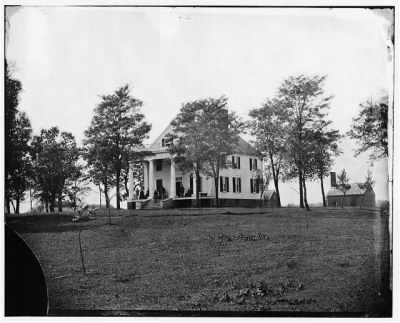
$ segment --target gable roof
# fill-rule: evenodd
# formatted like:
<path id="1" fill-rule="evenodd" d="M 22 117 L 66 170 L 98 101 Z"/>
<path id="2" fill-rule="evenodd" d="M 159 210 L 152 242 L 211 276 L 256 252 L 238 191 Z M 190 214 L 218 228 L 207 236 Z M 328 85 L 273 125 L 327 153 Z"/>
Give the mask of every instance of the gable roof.
<path id="1" fill-rule="evenodd" d="M 172 132 L 173 128 L 172 126 L 172 122 L 171 121 L 168 125 L 162 132 L 154 141 L 150 146 L 149 148 L 157 148 L 161 147 L 162 143 L 162 139 L 169 133 Z"/>
<path id="2" fill-rule="evenodd" d="M 254 156 L 257 154 L 255 148 L 242 138 L 239 135 L 239 138 L 237 146 L 235 150 L 235 153 Z M 172 123 L 171 121 L 168 125 L 154 141 L 152 144 L 150 144 L 149 148 L 160 148 L 162 145 L 162 140 L 167 134 L 172 132 L 173 130 Z"/>
<path id="3" fill-rule="evenodd" d="M 253 156 L 257 154 L 256 149 L 246 141 L 242 138 L 239 136 L 237 147 L 236 146 L 237 153 L 241 153 L 247 155 L 251 155 Z"/>
<path id="4" fill-rule="evenodd" d="M 366 190 L 359 187 L 359 185 L 362 183 L 352 183 L 348 185 L 350 185 L 350 189 L 346 192 L 346 195 L 362 195 L 364 194 Z M 327 195 L 328 196 L 343 196 L 343 194 L 339 189 L 332 187 L 329 191 Z M 372 191 L 373 193 L 373 190 Z"/>

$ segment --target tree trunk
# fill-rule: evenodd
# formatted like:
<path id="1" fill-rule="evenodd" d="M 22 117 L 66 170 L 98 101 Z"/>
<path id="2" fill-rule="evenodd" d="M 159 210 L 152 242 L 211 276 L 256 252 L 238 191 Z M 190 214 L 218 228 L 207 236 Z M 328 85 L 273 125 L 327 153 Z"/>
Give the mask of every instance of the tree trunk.
<path id="1" fill-rule="evenodd" d="M 303 178 L 304 194 L 304 201 L 307 211 L 311 211 L 309 207 L 307 199 L 307 195 L 306 182 L 304 178 Z"/>
<path id="2" fill-rule="evenodd" d="M 281 203 L 280 196 L 279 187 L 278 178 L 276 181 L 274 177 L 274 184 L 276 192 L 277 198 L 277 203 L 278 205 L 276 206 L 281 207 Z"/>
<path id="3" fill-rule="evenodd" d="M 117 210 L 120 210 L 120 171 L 117 171 L 116 176 L 116 204 Z"/>
<path id="4" fill-rule="evenodd" d="M 77 220 L 79 221 L 79 227 L 78 238 L 80 254 L 81 258 L 82 268 L 85 275 L 86 275 L 86 269 L 84 263 L 84 259 L 82 247 L 81 240 L 81 219 Z"/>
<path id="5" fill-rule="evenodd" d="M 16 210 L 14 203 L 12 199 L 10 199 L 12 207 L 13 207 L 14 215 Z"/>
<path id="6" fill-rule="evenodd" d="M 110 202 L 108 196 L 108 192 L 106 189 L 104 192 L 106 204 L 106 208 L 110 208 Z"/>
<path id="7" fill-rule="evenodd" d="M 269 154 L 270 158 L 271 165 L 273 176 L 274 184 L 277 197 L 278 208 L 279 207 L 281 207 L 280 195 L 279 188 L 279 169 L 278 171 L 276 170 L 272 154 L 271 153 Z"/>
<path id="8" fill-rule="evenodd" d="M 45 205 L 46 213 L 49 213 L 49 207 L 48 198 L 45 198 Z"/>
<path id="9" fill-rule="evenodd" d="M 18 196 L 16 199 L 16 205 L 15 214 L 19 214 L 20 212 L 20 199 Z"/>
<path id="10" fill-rule="evenodd" d="M 108 182 L 106 177 L 103 184 L 104 186 L 104 193 L 106 204 L 106 208 L 110 208 L 110 201 L 108 197 Z"/>
<path id="11" fill-rule="evenodd" d="M 299 180 L 299 187 L 300 203 L 300 208 L 304 208 L 303 195 L 303 188 L 302 177 L 302 173 L 300 169 L 298 170 Z"/>
<path id="12" fill-rule="evenodd" d="M 53 194 L 51 195 L 50 204 L 50 212 L 54 212 L 55 210 L 55 200 L 56 202 L 55 194 Z"/>
<path id="13" fill-rule="evenodd" d="M 220 207 L 219 206 L 219 166 L 217 163 L 216 168 L 216 177 L 214 177 L 215 184 L 216 196 L 216 208 Z"/>
<path id="14" fill-rule="evenodd" d="M 321 190 L 323 203 L 323 207 L 327 207 L 325 195 L 324 191 L 323 178 L 324 177 L 320 177 L 321 186 Z"/>
<path id="15" fill-rule="evenodd" d="M 126 196 L 129 196 L 128 180 L 129 176 L 129 175 L 128 176 L 124 176 L 123 180 L 124 182 L 124 187 L 126 192 Z M 129 174 L 129 170 L 128 173 Z"/>
<path id="16" fill-rule="evenodd" d="M 6 195 L 5 202 L 8 215 L 9 214 L 11 213 L 10 200 L 9 195 L 8 197 L 7 187 L 6 189 Z"/>
<path id="17" fill-rule="evenodd" d="M 200 191 L 199 193 L 200 189 L 200 175 L 198 171 L 195 171 L 196 181 L 196 207 L 199 208 L 200 208 Z"/>
<path id="18" fill-rule="evenodd" d="M 58 199 L 58 211 L 61 212 L 62 212 L 62 199 L 61 194 L 59 194 Z"/>
<path id="19" fill-rule="evenodd" d="M 218 195 L 219 191 L 219 176 L 215 177 L 214 176 L 215 187 L 216 193 L 216 197 L 215 202 L 216 200 L 216 205 L 215 205 L 218 209 L 219 205 L 219 193 Z"/>
<path id="20" fill-rule="evenodd" d="M 341 203 L 341 208 L 344 208 L 344 202 L 345 194 L 344 192 Z"/>

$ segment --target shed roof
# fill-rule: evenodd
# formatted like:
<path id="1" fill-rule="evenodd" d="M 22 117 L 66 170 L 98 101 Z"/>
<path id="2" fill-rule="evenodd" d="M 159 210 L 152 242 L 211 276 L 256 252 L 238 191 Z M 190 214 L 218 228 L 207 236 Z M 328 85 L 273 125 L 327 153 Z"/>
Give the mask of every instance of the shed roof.
<path id="1" fill-rule="evenodd" d="M 352 183 L 348 185 L 350 185 L 350 189 L 346 192 L 346 195 L 362 195 L 365 193 L 365 189 L 361 188 L 360 187 L 361 183 Z M 343 196 L 343 192 L 342 192 L 338 189 L 334 187 L 332 187 L 328 192 L 327 196 Z"/>

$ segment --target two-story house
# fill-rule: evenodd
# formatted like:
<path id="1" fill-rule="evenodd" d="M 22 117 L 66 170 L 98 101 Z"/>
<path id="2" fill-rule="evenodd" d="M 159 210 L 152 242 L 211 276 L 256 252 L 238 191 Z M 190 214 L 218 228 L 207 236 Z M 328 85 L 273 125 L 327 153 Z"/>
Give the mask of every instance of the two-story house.
<path id="1" fill-rule="evenodd" d="M 129 192 L 128 209 L 183 207 L 192 207 L 196 205 L 196 177 L 194 171 L 188 172 L 181 171 L 174 163 L 169 150 L 170 143 L 167 138 L 168 134 L 172 132 L 172 128 L 170 124 L 147 149 L 152 152 L 152 156 L 147 156 L 144 161 L 144 185 L 142 199 L 138 198 L 133 189 L 134 179 L 131 172 L 129 179 Z M 259 205 L 260 193 L 257 177 L 257 170 L 263 169 L 262 160 L 258 158 L 253 147 L 240 137 L 235 154 L 229 157 L 230 162 L 228 167 L 220 170 L 219 187 L 219 196 L 220 206 L 238 206 L 255 207 Z M 214 177 L 201 174 L 199 195 L 201 207 L 213 206 L 215 199 Z M 274 205 L 273 201 L 276 197 L 275 191 L 266 191 L 264 195 L 267 200 L 267 204 Z"/>

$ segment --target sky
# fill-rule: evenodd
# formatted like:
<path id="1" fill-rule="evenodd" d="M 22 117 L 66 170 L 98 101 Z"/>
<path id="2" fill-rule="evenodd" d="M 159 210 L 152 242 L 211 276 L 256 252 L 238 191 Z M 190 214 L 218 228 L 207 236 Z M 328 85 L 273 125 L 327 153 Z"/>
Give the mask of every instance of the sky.
<path id="1" fill-rule="evenodd" d="M 356 116 L 361 102 L 379 96 L 382 90 L 392 91 L 393 68 L 392 55 L 393 49 L 388 37 L 391 24 L 387 14 L 379 10 L 348 8 L 262 8 L 161 8 L 103 7 L 22 7 L 18 9 L 8 8 L 6 12 L 9 24 L 6 33 L 6 58 L 14 63 L 16 76 L 22 83 L 19 109 L 28 113 L 35 135 L 43 128 L 58 126 L 61 130 L 72 132 L 80 143 L 93 115 L 94 108 L 100 101 L 99 95 L 109 94 L 125 84 L 131 85 L 133 96 L 143 101 L 142 111 L 152 127 L 147 143 L 151 143 L 177 114 L 183 103 L 202 98 L 226 95 L 229 100 L 229 108 L 245 120 L 250 109 L 258 108 L 269 97 L 273 96 L 284 79 L 293 75 L 326 75 L 325 93 L 333 96 L 329 117 L 333 122 L 332 126 L 344 133 L 350 129 L 352 118 Z M 368 153 L 354 157 L 355 142 L 345 137 L 340 144 L 343 154 L 337 158 L 332 171 L 340 172 L 344 167 L 352 182 L 364 181 L 369 166 Z M 372 167 L 377 200 L 388 199 L 387 181 L 388 177 L 387 161 L 379 161 Z M 281 184 L 282 204 L 298 203 L 298 185 L 295 181 Z M 321 202 L 320 183 L 308 183 L 309 203 Z M 329 178 L 325 178 L 325 189 L 329 190 Z M 92 195 L 89 202 L 94 204 L 98 199 Z"/>

